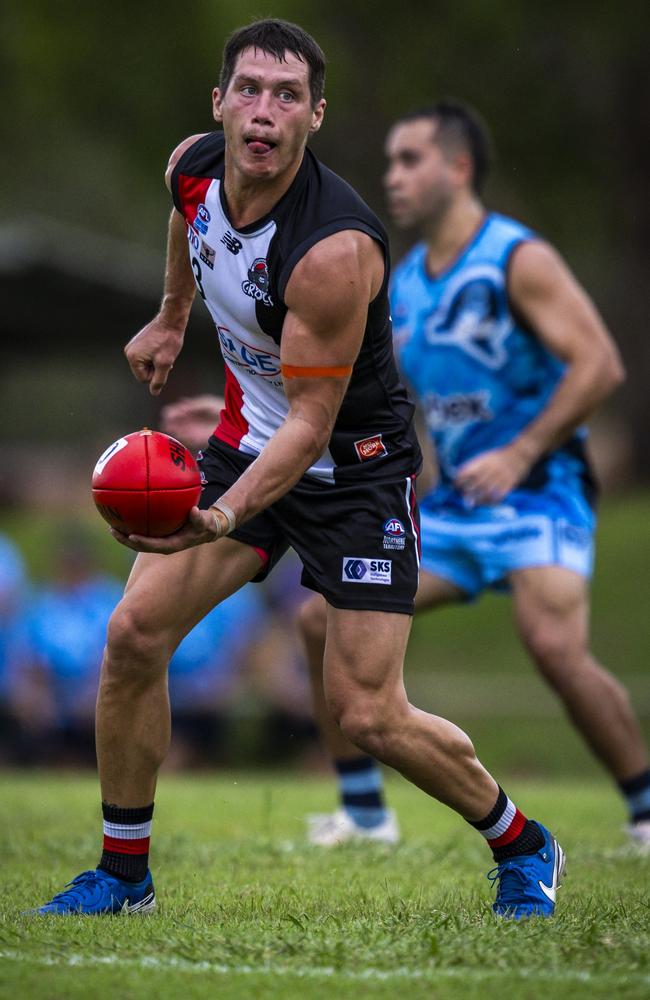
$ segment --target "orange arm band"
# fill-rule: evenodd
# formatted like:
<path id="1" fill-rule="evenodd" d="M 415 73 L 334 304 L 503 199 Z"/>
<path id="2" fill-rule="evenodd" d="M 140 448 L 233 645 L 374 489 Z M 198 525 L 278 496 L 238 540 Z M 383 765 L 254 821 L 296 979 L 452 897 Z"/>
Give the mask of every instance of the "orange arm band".
<path id="1" fill-rule="evenodd" d="M 341 378 L 348 377 L 352 372 L 353 366 L 327 367 L 313 367 L 297 366 L 281 364 L 281 373 L 286 378 L 316 378 L 320 377 L 333 378 Z"/>

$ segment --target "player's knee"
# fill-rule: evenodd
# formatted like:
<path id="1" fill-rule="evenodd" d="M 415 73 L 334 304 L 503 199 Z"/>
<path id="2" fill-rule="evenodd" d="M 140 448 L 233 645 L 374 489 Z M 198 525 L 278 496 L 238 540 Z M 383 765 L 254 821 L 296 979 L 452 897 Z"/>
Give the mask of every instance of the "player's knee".
<path id="1" fill-rule="evenodd" d="M 149 667 L 153 672 L 157 670 L 161 655 L 162 637 L 153 633 L 146 627 L 141 615 L 123 602 L 117 606 L 108 623 L 105 668 L 113 674 L 126 675 L 137 672 L 139 676 Z"/>
<path id="2" fill-rule="evenodd" d="M 526 646 L 541 672 L 550 683 L 561 684 L 563 679 L 575 666 L 577 643 L 561 624 L 553 620 L 542 620 L 537 622 L 524 633 L 523 639 Z"/>
<path id="3" fill-rule="evenodd" d="M 318 655 L 308 655 L 307 660 L 311 671 L 321 676 L 323 668 L 321 647 L 324 648 L 326 632 L 327 618 L 326 602 L 319 596 L 314 596 L 308 600 L 299 608 L 297 616 L 297 624 L 308 652 L 316 649 Z"/>
<path id="4" fill-rule="evenodd" d="M 392 734 L 397 731 L 393 719 L 394 713 L 388 712 L 382 700 L 368 697 L 360 697 L 357 699 L 351 698 L 339 708 L 334 709 L 335 717 L 344 736 L 362 750 L 377 759 L 384 760 L 390 756 Z"/>
<path id="5" fill-rule="evenodd" d="M 319 595 L 315 595 L 303 603 L 298 610 L 297 618 L 298 626 L 305 640 L 309 642 L 320 640 L 324 642 L 325 638 L 327 621 L 327 607 L 325 602 Z"/>

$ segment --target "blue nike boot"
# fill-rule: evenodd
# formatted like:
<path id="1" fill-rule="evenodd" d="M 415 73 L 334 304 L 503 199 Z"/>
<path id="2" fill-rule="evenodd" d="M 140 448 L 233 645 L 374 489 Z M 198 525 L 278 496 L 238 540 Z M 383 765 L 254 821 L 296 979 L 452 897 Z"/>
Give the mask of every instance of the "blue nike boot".
<path id="1" fill-rule="evenodd" d="M 496 899 L 492 909 L 496 914 L 505 918 L 518 919 L 534 916 L 550 917 L 555 910 L 556 893 L 565 869 L 565 854 L 558 842 L 545 827 L 537 823 L 544 837 L 544 844 L 537 853 L 517 856 L 506 859 L 488 874 L 489 881 L 498 883 Z"/>
<path id="2" fill-rule="evenodd" d="M 127 914 L 146 914 L 155 910 L 155 894 L 151 875 L 149 871 L 141 882 L 135 883 L 123 881 L 109 873 L 99 869 L 83 872 L 69 883 L 63 891 L 55 895 L 52 900 L 40 907 L 25 912 L 30 915 L 106 915 L 122 913 Z"/>

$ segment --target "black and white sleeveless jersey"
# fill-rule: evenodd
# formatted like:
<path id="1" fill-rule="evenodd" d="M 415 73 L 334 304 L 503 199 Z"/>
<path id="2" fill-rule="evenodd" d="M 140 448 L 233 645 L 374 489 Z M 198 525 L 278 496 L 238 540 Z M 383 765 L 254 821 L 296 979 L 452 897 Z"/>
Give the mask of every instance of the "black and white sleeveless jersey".
<path id="1" fill-rule="evenodd" d="M 294 267 L 314 244 L 339 231 L 351 229 L 364 231 L 383 246 L 387 270 L 381 290 L 369 307 L 364 339 L 328 447 L 306 474 L 331 483 L 377 476 L 409 475 L 419 469 L 420 455 L 412 424 L 413 407 L 398 376 L 394 359 L 387 290 L 389 269 L 387 236 L 379 220 L 347 183 L 325 167 L 307 150 L 292 185 L 267 216 L 238 231 L 231 225 L 223 188 L 225 139 L 221 131 L 203 136 L 181 156 L 171 176 L 174 205 L 186 221 L 190 259 L 198 289 L 216 325 L 226 370 L 225 406 L 214 436 L 242 452 L 257 455 L 287 417 L 288 409 L 280 368 L 280 346 L 286 309 L 284 293 Z M 323 363 L 321 358 L 313 358 L 314 367 Z"/>

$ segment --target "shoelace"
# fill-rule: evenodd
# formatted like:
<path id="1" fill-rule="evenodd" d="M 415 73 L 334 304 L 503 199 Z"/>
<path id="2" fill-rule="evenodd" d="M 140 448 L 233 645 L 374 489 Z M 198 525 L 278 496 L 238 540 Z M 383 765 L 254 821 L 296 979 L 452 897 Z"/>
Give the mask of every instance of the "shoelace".
<path id="1" fill-rule="evenodd" d="M 89 883 L 99 883 L 101 879 L 96 870 L 90 870 L 82 873 L 70 882 L 66 884 L 66 888 L 52 898 L 51 902 L 81 903 L 84 899 L 84 890 L 89 887 Z"/>
<path id="2" fill-rule="evenodd" d="M 514 864 L 509 860 L 500 864 L 488 872 L 486 877 L 493 884 L 498 881 L 496 901 L 507 905 L 521 902 L 521 894 L 520 890 L 522 885 L 526 886 L 530 881 L 530 871 L 535 869 L 529 864 Z"/>

